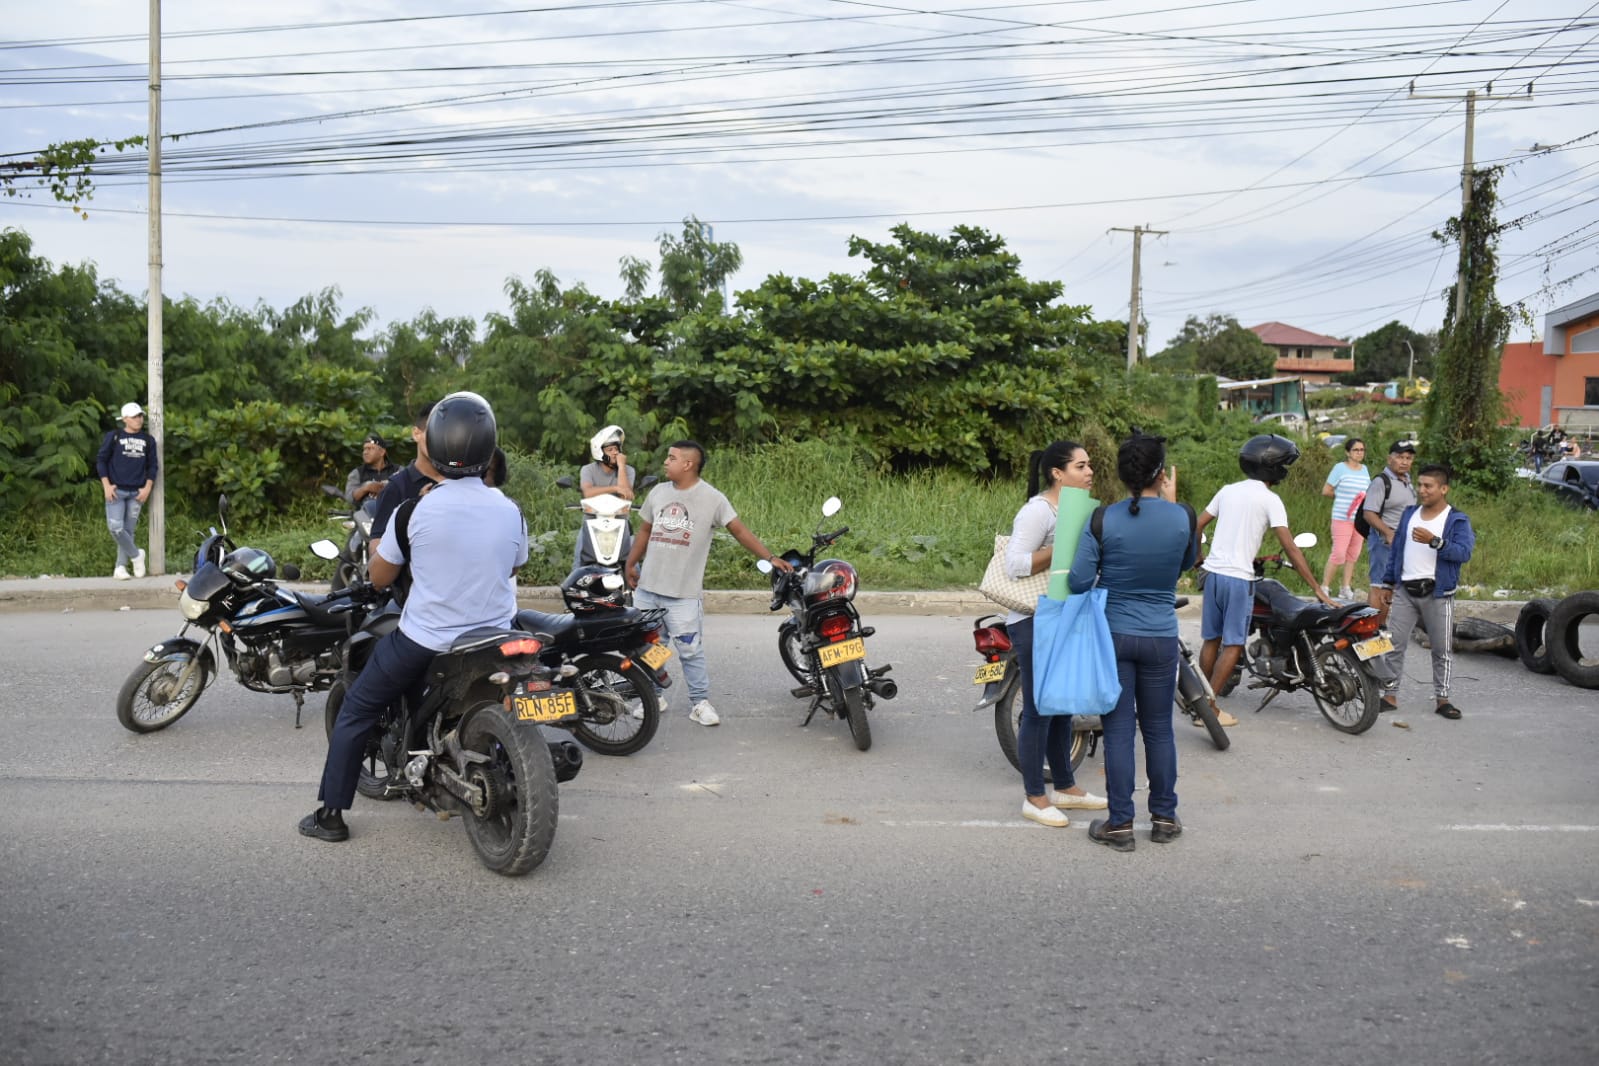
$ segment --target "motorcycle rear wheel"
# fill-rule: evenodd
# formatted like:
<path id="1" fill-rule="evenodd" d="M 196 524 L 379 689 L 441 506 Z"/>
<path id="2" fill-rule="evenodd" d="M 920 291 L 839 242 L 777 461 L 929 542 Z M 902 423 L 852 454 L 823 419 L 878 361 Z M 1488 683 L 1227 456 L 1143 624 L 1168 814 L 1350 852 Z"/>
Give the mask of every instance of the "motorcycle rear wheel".
<path id="1" fill-rule="evenodd" d="M 1334 699 L 1320 687 L 1312 686 L 1312 695 L 1320 711 L 1334 728 L 1349 734 L 1365 733 L 1377 720 L 1381 709 L 1380 693 L 1376 680 L 1363 666 L 1353 652 L 1328 647 L 1320 650 L 1318 656 L 1322 670 L 1328 678 L 1328 687 L 1337 687 L 1342 698 Z"/>
<path id="2" fill-rule="evenodd" d="M 209 681 L 209 676 L 202 665 L 196 665 L 187 682 L 179 687 L 184 672 L 195 658 L 194 653 L 152 662 L 142 661 L 126 680 L 117 698 L 116 711 L 119 722 L 130 731 L 143 734 L 161 730 L 177 721 L 194 705 Z"/>
<path id="3" fill-rule="evenodd" d="M 554 840 L 558 816 L 558 785 L 548 744 L 537 726 L 515 723 L 502 705 L 485 700 L 471 708 L 464 717 L 459 736 L 464 749 L 488 756 L 488 763 L 470 763 L 465 772 L 469 782 L 483 788 L 489 796 L 489 808 L 482 816 L 469 808 L 463 813 L 468 835 L 481 861 L 489 870 L 508 877 L 525 875 L 543 862 Z"/>
<path id="4" fill-rule="evenodd" d="M 869 750 L 872 744 L 872 736 L 865 703 L 865 695 L 862 687 L 856 686 L 844 690 L 843 699 L 849 728 L 856 747 L 863 752 Z"/>
<path id="5" fill-rule="evenodd" d="M 804 651 L 798 626 L 792 618 L 780 624 L 778 639 L 779 652 L 785 667 L 801 685 L 815 687 L 816 678 L 808 656 Z"/>
<path id="6" fill-rule="evenodd" d="M 583 656 L 574 663 L 579 671 L 574 680 L 580 718 L 571 726 L 574 736 L 586 747 L 599 754 L 622 756 L 633 754 L 648 745 L 658 729 L 660 714 L 659 696 L 649 672 L 637 663 L 604 656 Z"/>
<path id="7" fill-rule="evenodd" d="M 375 733 L 369 740 L 363 756 L 357 779 L 357 792 L 364 797 L 380 801 L 389 801 L 399 798 L 399 793 L 390 793 L 387 787 L 389 777 L 387 767 L 382 756 L 380 744 L 380 733 Z M 329 690 L 324 713 L 326 734 L 331 742 L 336 721 L 345 696 L 346 686 L 341 677 Z"/>
<path id="8" fill-rule="evenodd" d="M 1002 751 L 1012 766 L 1020 773 L 1020 769 L 1017 741 L 1022 710 L 1021 684 L 1019 680 L 995 703 L 994 714 L 996 736 Z M 1081 730 L 1073 730 L 1069 754 L 1071 766 L 1074 772 L 1080 767 L 1088 751 L 1091 734 Z M 1043 772 L 1045 783 L 1053 783 L 1052 775 L 1046 758 Z"/>

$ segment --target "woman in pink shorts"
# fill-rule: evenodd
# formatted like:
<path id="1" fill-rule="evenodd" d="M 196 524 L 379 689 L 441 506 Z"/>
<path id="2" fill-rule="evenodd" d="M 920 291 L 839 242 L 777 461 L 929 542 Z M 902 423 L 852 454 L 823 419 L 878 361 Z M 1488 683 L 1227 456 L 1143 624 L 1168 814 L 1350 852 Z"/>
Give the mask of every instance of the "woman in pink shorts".
<path id="1" fill-rule="evenodd" d="M 1323 590 L 1331 598 L 1331 582 L 1338 565 L 1343 567 L 1342 585 L 1338 594 L 1341 599 L 1354 599 L 1351 583 L 1354 566 L 1361 553 L 1363 542 L 1356 532 L 1353 519 L 1356 500 L 1363 496 L 1371 480 L 1364 462 L 1367 447 L 1360 438 L 1350 438 L 1344 442 L 1345 460 L 1335 465 L 1328 476 L 1322 490 L 1323 495 L 1333 499 L 1331 518 L 1332 548 L 1323 576 Z"/>

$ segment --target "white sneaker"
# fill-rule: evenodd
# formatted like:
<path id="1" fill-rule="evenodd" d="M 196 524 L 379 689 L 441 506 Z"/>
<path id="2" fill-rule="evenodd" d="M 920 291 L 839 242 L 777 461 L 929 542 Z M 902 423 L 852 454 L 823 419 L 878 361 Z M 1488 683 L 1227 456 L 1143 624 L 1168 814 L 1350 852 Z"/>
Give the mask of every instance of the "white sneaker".
<path id="1" fill-rule="evenodd" d="M 1081 796 L 1057 791 L 1051 788 L 1048 792 L 1048 799 L 1055 808 L 1095 810 L 1108 808 L 1108 802 L 1106 798 L 1087 791 Z"/>
<path id="2" fill-rule="evenodd" d="M 1070 823 L 1069 818 L 1059 810 L 1053 807 L 1039 808 L 1034 806 L 1031 802 L 1024 798 L 1022 809 L 1022 813 L 1025 818 L 1045 826 L 1059 828 L 1068 827 Z"/>
<path id="3" fill-rule="evenodd" d="M 112 577 L 117 580 L 130 580 L 130 574 L 125 566 L 119 565 L 114 568 Z"/>
<path id="4" fill-rule="evenodd" d="M 1356 594 L 1354 590 L 1348 587 L 1341 589 L 1339 598 L 1346 600 L 1353 601 L 1356 599 Z"/>
<path id="5" fill-rule="evenodd" d="M 141 550 L 132 560 L 133 574 L 134 577 L 142 578 L 146 576 L 146 561 L 147 557 L 145 551 Z"/>
<path id="6" fill-rule="evenodd" d="M 720 721 L 719 715 L 708 700 L 701 700 L 694 704 L 689 716 L 690 720 L 700 725 L 709 727 L 718 725 Z"/>

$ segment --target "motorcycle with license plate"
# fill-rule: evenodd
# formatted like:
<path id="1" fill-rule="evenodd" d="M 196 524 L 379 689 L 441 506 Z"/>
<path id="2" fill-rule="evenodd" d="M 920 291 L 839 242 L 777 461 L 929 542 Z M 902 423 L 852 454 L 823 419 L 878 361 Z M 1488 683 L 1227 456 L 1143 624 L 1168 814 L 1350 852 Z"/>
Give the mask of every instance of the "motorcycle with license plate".
<path id="1" fill-rule="evenodd" d="M 1021 673 L 1014 647 L 1001 616 L 989 615 L 975 620 L 973 633 L 976 650 L 983 659 L 972 682 L 985 687 L 974 712 L 992 708 L 996 735 L 1003 753 L 1014 768 L 1020 769 L 1016 738 L 1022 712 Z M 1176 710 L 1189 716 L 1195 723 L 1204 725 L 1217 750 L 1227 750 L 1231 740 L 1218 720 L 1214 694 L 1207 680 L 1197 666 L 1189 642 L 1179 637 L 1178 682 L 1175 701 Z M 1097 750 L 1102 733 L 1100 716 L 1074 716 L 1070 759 L 1074 771 L 1086 757 Z M 1189 602 L 1185 596 L 1174 601 L 1174 609 L 1181 609 Z M 1046 780 L 1050 776 L 1046 765 Z"/>
<path id="2" fill-rule="evenodd" d="M 542 658 L 546 635 L 491 626 L 466 633 L 431 660 L 420 693 L 410 693 L 388 710 L 367 741 L 357 785 L 359 794 L 374 799 L 407 798 L 445 820 L 461 815 L 472 845 L 485 867 L 506 877 L 527 874 L 544 860 L 553 842 L 558 818 L 558 784 L 575 778 L 583 763 L 582 750 L 570 740 L 545 737 L 541 725 L 566 726 L 576 719 L 579 705 L 570 684 L 573 666 L 548 667 Z M 331 738 L 349 682 L 365 666 L 378 641 L 399 626 L 400 611 L 391 598 L 348 635 L 347 672 L 329 692 L 324 721 Z M 387 596 L 365 585 L 353 587 L 355 597 L 382 602 Z"/>
<path id="3" fill-rule="evenodd" d="M 873 627 L 863 627 L 853 601 L 859 585 L 856 571 L 847 561 L 832 558 L 816 560 L 816 553 L 850 531 L 847 526 L 830 533 L 820 533 L 820 525 L 808 553 L 792 549 L 781 556 L 793 569 L 785 574 L 762 559 L 757 568 L 770 576 L 774 587 L 770 610 L 790 609 L 790 615 L 778 628 L 778 650 L 785 667 L 801 685 L 791 691 L 796 698 L 810 699 L 809 709 L 802 726 L 807 726 L 820 709 L 847 721 L 853 741 L 860 751 L 869 750 L 872 740 L 868 713 L 877 698 L 892 699 L 897 695 L 897 683 L 886 676 L 892 668 L 888 664 L 872 669 L 866 665 L 865 640 L 876 632 Z M 842 504 L 837 496 L 828 498 L 821 507 L 824 521 L 840 511 Z"/>
<path id="4" fill-rule="evenodd" d="M 1238 667 L 1221 693 L 1225 696 L 1247 677 L 1249 689 L 1269 689 L 1257 712 L 1283 692 L 1308 690 L 1321 713 L 1334 728 L 1351 735 L 1365 732 L 1377 721 L 1381 708 L 1381 684 L 1389 678 L 1386 654 L 1394 648 L 1390 634 L 1380 628 L 1378 610 L 1360 602 L 1332 609 L 1316 600 L 1297 596 L 1275 579 L 1264 577 L 1268 566 L 1280 571 L 1286 563 L 1281 554 L 1256 557 L 1254 567 L 1257 578 L 1247 640 Z M 1293 540 L 1301 549 L 1316 546 L 1316 534 L 1302 533 Z"/>
<path id="5" fill-rule="evenodd" d="M 293 696 L 298 729 L 305 693 L 329 689 L 343 668 L 341 649 L 352 613 L 358 618 L 365 609 L 346 592 L 317 596 L 300 594 L 279 585 L 276 579 L 297 580 L 300 570 L 291 564 L 280 565 L 263 549 L 236 546 L 228 534 L 229 504 L 224 494 L 218 504 L 220 531 L 213 526 L 196 553 L 192 577 L 177 582 L 183 626 L 179 633 L 153 646 L 127 679 L 117 697 L 116 712 L 121 725 L 136 733 L 154 732 L 170 726 L 190 710 L 219 671 L 217 648 L 237 681 L 251 691 Z M 324 560 L 338 557 L 337 545 L 325 540 L 311 546 Z"/>

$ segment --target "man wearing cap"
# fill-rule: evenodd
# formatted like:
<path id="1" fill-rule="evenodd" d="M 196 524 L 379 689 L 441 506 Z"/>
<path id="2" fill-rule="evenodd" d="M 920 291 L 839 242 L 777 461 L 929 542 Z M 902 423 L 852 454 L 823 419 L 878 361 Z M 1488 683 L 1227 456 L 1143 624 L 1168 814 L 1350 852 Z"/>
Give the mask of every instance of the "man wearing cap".
<path id="1" fill-rule="evenodd" d="M 132 564 L 133 576 L 144 577 L 146 573 L 146 553 L 136 547 L 134 532 L 141 509 L 153 488 L 158 469 L 155 440 L 144 429 L 144 412 L 138 403 L 129 401 L 119 411 L 123 427 L 107 432 L 97 453 L 96 467 L 104 492 L 107 526 L 117 547 L 117 559 L 112 577 L 121 580 L 129 580 L 128 563 Z"/>
<path id="2" fill-rule="evenodd" d="M 369 498 L 375 498 L 382 490 L 389 478 L 399 471 L 399 467 L 388 461 L 387 454 L 388 443 L 376 433 L 367 436 L 362 443 L 362 464 L 348 474 L 344 498 L 353 506 L 358 506 Z"/>
<path id="3" fill-rule="evenodd" d="M 1396 529 L 1406 508 L 1419 502 L 1409 476 L 1415 457 L 1416 445 L 1414 440 L 1402 439 L 1393 443 L 1389 450 L 1387 466 L 1373 478 L 1365 494 L 1362 510 L 1371 530 L 1367 540 L 1370 561 L 1368 603 L 1380 612 L 1379 625 L 1386 624 L 1391 600 L 1384 577 Z"/>

